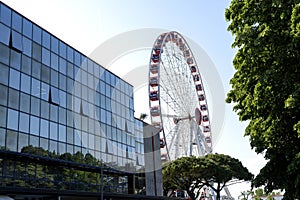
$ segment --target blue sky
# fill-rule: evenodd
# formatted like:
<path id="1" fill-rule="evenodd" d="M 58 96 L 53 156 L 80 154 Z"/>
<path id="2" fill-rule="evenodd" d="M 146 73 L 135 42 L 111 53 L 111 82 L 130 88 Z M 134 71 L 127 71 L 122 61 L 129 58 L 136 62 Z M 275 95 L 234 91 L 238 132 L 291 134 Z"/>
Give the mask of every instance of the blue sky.
<path id="1" fill-rule="evenodd" d="M 134 0 L 56 0 L 1 0 L 5 3 L 25 16 L 86 55 L 88 55 L 104 42 L 117 35 L 131 30 L 147 28 L 173 30 L 177 31 L 191 39 L 204 49 L 213 62 L 222 80 L 225 93 L 230 89 L 229 81 L 234 73 L 232 62 L 236 50 L 231 48 L 233 38 L 230 33 L 226 30 L 228 25 L 224 17 L 225 8 L 229 6 L 229 1 L 212 0 L 208 1 L 200 0 L 167 0 L 163 1 L 157 0 L 148 1 Z M 214 151 L 220 153 L 227 154 L 240 160 L 252 173 L 257 174 L 265 161 L 251 149 L 247 138 L 243 137 L 244 130 L 246 123 L 239 122 L 238 118 L 232 110 L 232 105 L 225 105 L 225 101 L 223 101 L 225 106 L 225 122 L 221 131 L 221 136 L 218 141 Z M 250 189 L 249 185 L 242 184 L 230 187 L 230 191 L 236 199 L 240 192 L 246 190 Z M 119 71 L 115 64 L 114 70 Z M 118 66 L 123 62 L 118 61 Z M 213 113 L 217 114 L 218 110 Z"/>

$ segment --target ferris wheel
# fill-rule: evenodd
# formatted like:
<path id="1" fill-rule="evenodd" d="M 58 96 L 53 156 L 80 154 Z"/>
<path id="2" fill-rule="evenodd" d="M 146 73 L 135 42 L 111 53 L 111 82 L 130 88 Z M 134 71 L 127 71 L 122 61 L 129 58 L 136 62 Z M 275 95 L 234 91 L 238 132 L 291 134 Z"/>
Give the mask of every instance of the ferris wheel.
<path id="1" fill-rule="evenodd" d="M 149 85 L 148 83 L 150 115 L 152 125 L 160 129 L 160 141 L 162 161 L 169 161 L 174 160 L 180 157 L 194 155 L 199 157 L 212 152 L 212 137 L 208 107 L 204 88 L 199 68 L 189 46 L 183 36 L 177 32 L 173 31 L 162 34 L 158 36 L 152 48 L 149 65 Z"/>

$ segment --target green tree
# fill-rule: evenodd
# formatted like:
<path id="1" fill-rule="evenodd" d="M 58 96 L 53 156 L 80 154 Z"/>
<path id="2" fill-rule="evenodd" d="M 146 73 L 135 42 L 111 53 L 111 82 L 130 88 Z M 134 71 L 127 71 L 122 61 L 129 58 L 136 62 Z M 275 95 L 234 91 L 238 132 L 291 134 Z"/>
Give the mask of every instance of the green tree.
<path id="1" fill-rule="evenodd" d="M 237 183 L 242 180 L 249 181 L 251 180 L 253 176 L 242 164 L 239 160 L 223 154 L 210 154 L 203 157 L 183 157 L 169 163 L 163 169 L 163 184 L 166 186 L 171 186 L 172 189 L 176 188 L 187 191 L 188 195 L 193 199 L 197 199 L 200 194 L 200 190 L 203 186 L 207 186 L 211 188 L 215 191 L 217 195 L 217 199 L 220 199 L 220 193 L 222 189 L 226 186 Z"/>
<path id="2" fill-rule="evenodd" d="M 245 135 L 249 137 L 251 146 L 258 153 L 264 153 L 267 163 L 253 181 L 254 187 L 265 186 L 266 190 L 270 192 L 275 189 L 285 189 L 285 199 L 291 199 L 300 198 L 300 103 L 300 0 L 232 0 L 228 9 L 226 9 L 225 18 L 229 23 L 228 30 L 234 35 L 235 39 L 232 46 L 238 50 L 233 62 L 236 71 L 231 81 L 232 88 L 227 95 L 226 101 L 235 103 L 234 110 L 238 113 L 240 121 L 250 121 L 245 131 Z"/>

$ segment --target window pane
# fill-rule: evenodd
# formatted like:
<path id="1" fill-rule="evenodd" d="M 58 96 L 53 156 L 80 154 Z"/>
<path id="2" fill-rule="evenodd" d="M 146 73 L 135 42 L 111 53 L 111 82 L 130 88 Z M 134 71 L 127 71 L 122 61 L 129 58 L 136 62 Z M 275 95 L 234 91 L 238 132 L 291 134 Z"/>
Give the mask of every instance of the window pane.
<path id="1" fill-rule="evenodd" d="M 22 38 L 21 34 L 18 33 L 14 31 L 12 31 L 12 47 L 20 51 L 21 52 L 23 51 L 23 47 L 22 47 L 23 45 Z"/>
<path id="2" fill-rule="evenodd" d="M 19 90 L 20 80 L 20 72 L 17 71 L 13 69 L 10 69 L 10 77 L 9 86 L 11 87 Z"/>
<path id="3" fill-rule="evenodd" d="M 7 112 L 7 108 L 2 106 L 0 106 L 0 117 L 1 115 L 0 121 L 0 125 L 1 127 L 5 127 L 6 129 L 6 122 Z M 1 137 L 0 135 L 0 139 L 1 141 Z"/>
<path id="4" fill-rule="evenodd" d="M 65 44 L 61 41 L 59 41 L 59 51 L 61 56 L 66 59 L 66 50 L 67 48 Z"/>
<path id="5" fill-rule="evenodd" d="M 8 85 L 8 76 L 9 78 L 8 73 L 9 69 L 8 66 L 5 65 L 0 63 L 0 83 L 5 84 L 3 85 Z"/>
<path id="6" fill-rule="evenodd" d="M 58 107 L 54 105 L 51 104 L 50 107 L 50 119 L 53 121 L 58 122 Z"/>
<path id="7" fill-rule="evenodd" d="M 30 78 L 29 76 L 22 73 L 21 76 L 21 91 L 26 93 L 30 94 L 30 87 L 31 89 L 30 82 L 31 84 Z"/>
<path id="8" fill-rule="evenodd" d="M 32 97 L 31 98 L 31 112 L 33 115 L 40 116 L 40 100 L 38 98 Z"/>
<path id="9" fill-rule="evenodd" d="M 56 87 L 58 87 L 58 72 L 52 69 L 51 70 L 51 85 L 52 85 Z"/>
<path id="10" fill-rule="evenodd" d="M 49 99 L 49 85 L 43 82 L 41 84 L 41 98 L 46 101 L 50 100 Z"/>
<path id="11" fill-rule="evenodd" d="M 32 23 L 25 18 L 23 18 L 23 34 L 30 38 L 31 40 L 32 36 Z"/>
<path id="12" fill-rule="evenodd" d="M 29 133 L 29 115 L 24 113 L 20 113 L 19 129 L 21 131 L 27 133 Z"/>
<path id="13" fill-rule="evenodd" d="M 21 54 L 16 51 L 12 49 L 10 52 L 11 52 L 10 57 L 10 66 L 18 70 L 20 70 L 21 60 Z"/>
<path id="14" fill-rule="evenodd" d="M 30 40 L 25 37 L 23 37 L 23 53 L 31 57 L 32 47 L 32 41 Z"/>
<path id="15" fill-rule="evenodd" d="M 32 57 L 38 61 L 41 62 L 41 53 L 42 49 L 40 45 L 34 42 L 32 44 Z"/>
<path id="16" fill-rule="evenodd" d="M 16 12 L 12 12 L 12 28 L 16 30 L 21 33 L 22 31 L 22 17 L 18 14 Z"/>
<path id="17" fill-rule="evenodd" d="M 39 118 L 34 116 L 30 116 L 30 134 L 37 135 L 39 135 Z"/>
<path id="18" fill-rule="evenodd" d="M 0 21 L 4 23 L 9 26 L 11 26 L 11 10 L 7 7 L 5 5 L 1 4 L 0 17 Z"/>
<path id="19" fill-rule="evenodd" d="M 66 108 L 66 93 L 63 91 L 59 90 L 59 99 L 60 101 L 59 105 L 65 108 Z"/>
<path id="20" fill-rule="evenodd" d="M 54 53 L 58 54 L 58 42 L 57 38 L 56 38 L 53 36 L 51 36 L 51 51 L 56 52 Z"/>
<path id="21" fill-rule="evenodd" d="M 18 112 L 14 110 L 10 109 L 8 109 L 8 114 L 7 127 L 14 130 L 18 130 L 19 119 L 18 116 Z"/>
<path id="22" fill-rule="evenodd" d="M 47 138 L 49 137 L 49 121 L 47 120 L 41 119 L 41 127 L 40 136 Z"/>
<path id="23" fill-rule="evenodd" d="M 50 81 L 50 68 L 45 66 L 46 65 L 42 65 L 42 69 L 41 76 L 42 81 L 43 81 L 47 83 L 51 82 Z"/>
<path id="24" fill-rule="evenodd" d="M 20 110 L 24 112 L 29 113 L 30 103 L 30 96 L 24 93 L 21 93 L 20 100 Z"/>
<path id="25" fill-rule="evenodd" d="M 19 137 L 18 144 L 19 142 L 18 148 L 18 152 L 22 152 L 22 151 L 24 147 L 28 147 L 28 145 L 29 139 L 28 134 L 19 133 Z"/>
<path id="26" fill-rule="evenodd" d="M 13 151 L 17 151 L 17 139 L 18 135 L 17 132 L 9 130 L 7 132 L 6 142 L 6 146 L 8 150 Z"/>
<path id="27" fill-rule="evenodd" d="M 10 49 L 5 45 L 1 43 L 0 44 L 0 62 L 4 63 L 5 64 L 9 65 L 9 60 L 10 56 L 9 55 L 9 51 Z"/>
<path id="28" fill-rule="evenodd" d="M 56 123 L 50 122 L 50 139 L 57 140 L 58 138 L 58 133 L 57 135 L 58 131 L 58 127 Z"/>
<path id="29" fill-rule="evenodd" d="M 33 40 L 39 44 L 41 44 L 41 32 L 42 32 L 40 28 L 37 26 L 33 24 Z"/>
<path id="30" fill-rule="evenodd" d="M 36 78 L 36 79 L 40 79 L 41 73 L 41 64 L 38 62 L 34 60 L 32 60 L 32 76 Z"/>
<path id="31" fill-rule="evenodd" d="M 41 117 L 47 119 L 49 119 L 49 103 L 44 101 L 41 101 Z"/>
<path id="32" fill-rule="evenodd" d="M 22 54 L 21 58 L 22 60 L 21 71 L 29 75 L 31 75 L 31 61 L 32 59 L 23 54 Z"/>
<path id="33" fill-rule="evenodd" d="M 32 78 L 31 81 L 32 79 L 31 84 L 31 93 L 32 95 L 38 97 L 39 99 L 40 95 L 40 81 L 39 81 L 36 79 Z"/>
<path id="34" fill-rule="evenodd" d="M 58 71 L 58 56 L 54 53 L 51 52 L 51 68 L 52 68 Z"/>
<path id="35" fill-rule="evenodd" d="M 48 66 L 50 66 L 50 51 L 45 48 L 42 48 L 42 63 Z"/>
<path id="36" fill-rule="evenodd" d="M 16 90 L 9 88 L 9 94 L 8 103 L 9 107 L 13 108 L 17 110 L 19 109 L 19 92 Z"/>
<path id="37" fill-rule="evenodd" d="M 60 100 L 59 99 L 59 92 L 57 88 L 53 87 L 51 87 L 51 97 L 52 97 L 51 101 L 56 104 L 59 105 Z"/>
<path id="38" fill-rule="evenodd" d="M 59 141 L 64 142 L 66 142 L 66 126 L 60 125 L 59 126 Z"/>
<path id="39" fill-rule="evenodd" d="M 3 44 L 9 45 L 10 35 L 10 29 L 6 26 L 1 23 L 0 24 L 0 42 L 5 43 Z"/>
<path id="40" fill-rule="evenodd" d="M 67 50 L 67 60 L 73 63 L 73 56 L 74 50 L 70 47 L 68 45 Z"/>
<path id="41" fill-rule="evenodd" d="M 59 72 L 65 75 L 66 75 L 66 71 L 67 67 L 66 64 L 67 66 L 66 61 L 66 60 L 60 57 L 59 60 Z"/>
<path id="42" fill-rule="evenodd" d="M 47 34 L 47 32 L 43 30 L 42 35 L 42 45 L 48 49 L 50 49 L 50 36 L 48 32 Z"/>

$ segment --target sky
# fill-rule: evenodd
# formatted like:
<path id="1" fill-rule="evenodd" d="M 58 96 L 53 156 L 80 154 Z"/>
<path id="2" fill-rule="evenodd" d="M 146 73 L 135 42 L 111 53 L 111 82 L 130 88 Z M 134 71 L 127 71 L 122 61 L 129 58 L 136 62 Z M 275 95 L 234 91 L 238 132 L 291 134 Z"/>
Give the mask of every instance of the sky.
<path id="1" fill-rule="evenodd" d="M 225 20 L 224 14 L 225 8 L 229 6 L 229 1 L 211 0 L 190 0 L 186 1 L 180 0 L 167 0 L 163 1 L 157 0 L 146 1 L 136 0 L 30 0 L 1 0 L 6 4 L 25 16 L 84 54 L 88 56 L 92 54 L 98 47 L 114 40 L 118 36 L 131 31 L 140 30 L 149 30 L 149 35 L 152 30 L 173 30 L 177 31 L 194 42 L 202 48 L 212 61 L 222 81 L 223 87 L 219 87 L 226 93 L 230 90 L 230 86 L 229 82 L 234 73 L 232 61 L 237 50 L 230 48 L 234 38 L 227 30 L 228 23 Z M 257 174 L 265 162 L 262 155 L 258 155 L 251 149 L 248 138 L 243 137 L 247 122 L 240 122 L 236 113 L 232 111 L 233 105 L 226 104 L 225 100 L 219 99 L 220 103 L 224 103 L 225 111 L 225 120 L 219 133 L 220 135 L 215 145 L 214 152 L 226 154 L 238 159 L 254 174 Z M 114 73 L 121 77 L 137 66 L 148 64 L 150 53 L 145 50 L 128 53 L 115 60 L 106 67 Z M 250 184 L 240 184 L 229 187 L 230 192 L 236 200 L 241 191 L 245 191 L 250 189 Z M 135 102 L 136 113 L 142 112 L 138 110 L 148 108 L 148 100 L 146 103 L 138 104 Z M 139 93 L 147 93 L 146 87 L 142 87 L 135 90 L 135 96 L 139 96 Z M 123 41 L 120 45 L 125 46 L 136 42 L 132 36 L 130 40 Z M 218 115 L 218 110 L 213 110 L 213 115 Z M 209 84 L 207 87 L 209 93 L 214 92 L 209 90 Z M 116 49 L 119 44 L 115 44 Z"/>

